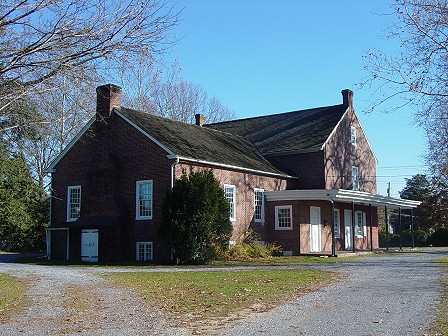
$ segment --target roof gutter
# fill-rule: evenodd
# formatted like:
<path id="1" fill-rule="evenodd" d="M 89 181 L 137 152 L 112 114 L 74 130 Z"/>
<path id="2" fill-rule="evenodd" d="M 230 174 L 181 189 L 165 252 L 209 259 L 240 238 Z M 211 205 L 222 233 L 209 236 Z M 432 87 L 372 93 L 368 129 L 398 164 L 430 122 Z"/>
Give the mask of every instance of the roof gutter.
<path id="1" fill-rule="evenodd" d="M 173 163 L 171 165 L 171 190 L 173 189 L 174 185 L 175 166 L 179 163 L 179 158 L 175 158 Z"/>
<path id="2" fill-rule="evenodd" d="M 332 200 L 335 202 L 352 203 L 381 206 L 387 206 L 391 208 L 413 209 L 420 205 L 422 201 L 408 200 L 359 191 L 339 189 L 314 189 L 312 190 L 295 190 L 273 191 L 265 191 L 265 196 L 268 201 L 302 200 Z"/>
<path id="3" fill-rule="evenodd" d="M 230 169 L 244 171 L 252 173 L 261 174 L 271 176 L 280 177 L 284 178 L 297 179 L 297 177 L 279 173 L 268 172 L 259 170 L 242 167 L 231 165 L 213 162 L 197 159 L 185 157 L 174 155 L 167 155 L 168 159 L 172 160 L 174 159 L 206 165 L 216 166 L 217 167 Z"/>

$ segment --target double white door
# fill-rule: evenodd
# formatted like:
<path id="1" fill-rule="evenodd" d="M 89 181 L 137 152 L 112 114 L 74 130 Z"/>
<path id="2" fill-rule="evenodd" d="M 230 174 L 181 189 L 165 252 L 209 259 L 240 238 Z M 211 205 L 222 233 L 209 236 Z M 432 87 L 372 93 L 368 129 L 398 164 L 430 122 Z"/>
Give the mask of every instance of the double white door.
<path id="1" fill-rule="evenodd" d="M 81 230 L 81 260 L 89 262 L 98 262 L 98 234 L 99 236 L 98 230 Z"/>

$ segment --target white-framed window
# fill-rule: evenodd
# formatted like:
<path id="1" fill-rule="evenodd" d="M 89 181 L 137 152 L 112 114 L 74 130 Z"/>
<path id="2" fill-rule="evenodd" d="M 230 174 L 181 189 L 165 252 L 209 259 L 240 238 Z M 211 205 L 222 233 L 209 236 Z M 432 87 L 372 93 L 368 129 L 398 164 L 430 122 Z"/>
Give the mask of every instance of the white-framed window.
<path id="1" fill-rule="evenodd" d="M 366 227 L 366 216 L 365 212 L 360 211 L 356 211 L 355 214 L 355 233 L 357 237 L 365 237 L 367 232 Z"/>
<path id="2" fill-rule="evenodd" d="M 153 243 L 151 242 L 137 242 L 136 245 L 136 260 L 139 261 L 149 261 L 153 260 Z"/>
<path id="3" fill-rule="evenodd" d="M 255 188 L 254 191 L 254 221 L 257 222 L 264 222 L 264 189 Z"/>
<path id="4" fill-rule="evenodd" d="M 292 230 L 292 205 L 287 205 L 283 206 L 276 206 L 275 209 L 275 230 Z"/>
<path id="5" fill-rule="evenodd" d="M 357 166 L 353 166 L 352 169 L 352 189 L 355 190 L 359 190 L 359 170 Z"/>
<path id="6" fill-rule="evenodd" d="M 152 219 L 153 211 L 153 180 L 145 180 L 141 181 L 136 181 L 136 220 L 148 219 Z"/>
<path id="7" fill-rule="evenodd" d="M 67 221 L 73 221 L 77 220 L 80 216 L 81 202 L 81 186 L 77 185 L 79 186 L 70 186 L 68 187 L 67 198 Z"/>
<path id="8" fill-rule="evenodd" d="M 340 210 L 338 209 L 334 209 L 334 215 L 333 219 L 334 229 L 334 234 L 335 238 L 340 238 Z"/>
<path id="9" fill-rule="evenodd" d="M 356 147 L 357 142 L 356 129 L 354 126 L 351 126 L 350 133 L 350 141 L 352 146 L 355 147 Z"/>
<path id="10" fill-rule="evenodd" d="M 224 191 L 225 197 L 227 200 L 229 204 L 230 209 L 229 212 L 229 217 L 231 221 L 235 221 L 236 219 L 236 189 L 234 185 L 229 185 L 225 184 L 224 187 Z"/>

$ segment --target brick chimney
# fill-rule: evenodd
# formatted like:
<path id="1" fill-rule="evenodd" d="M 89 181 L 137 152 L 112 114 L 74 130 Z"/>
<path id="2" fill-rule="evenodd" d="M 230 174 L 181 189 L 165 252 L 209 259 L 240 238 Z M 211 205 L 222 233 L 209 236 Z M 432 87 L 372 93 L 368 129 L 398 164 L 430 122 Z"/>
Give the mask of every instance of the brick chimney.
<path id="1" fill-rule="evenodd" d="M 106 84 L 96 88 L 97 96 L 97 119 L 103 119 L 108 118 L 112 115 L 113 111 L 113 107 L 119 107 L 121 99 L 121 91 L 122 91 L 121 87 L 111 84 Z"/>
<path id="2" fill-rule="evenodd" d="M 343 105 L 348 107 L 353 108 L 353 96 L 354 92 L 349 89 L 345 89 L 341 91 L 343 98 Z"/>
<path id="3" fill-rule="evenodd" d="M 194 123 L 198 126 L 202 126 L 201 127 L 206 123 L 206 117 L 204 115 L 200 114 L 195 114 L 195 118 L 196 122 Z"/>

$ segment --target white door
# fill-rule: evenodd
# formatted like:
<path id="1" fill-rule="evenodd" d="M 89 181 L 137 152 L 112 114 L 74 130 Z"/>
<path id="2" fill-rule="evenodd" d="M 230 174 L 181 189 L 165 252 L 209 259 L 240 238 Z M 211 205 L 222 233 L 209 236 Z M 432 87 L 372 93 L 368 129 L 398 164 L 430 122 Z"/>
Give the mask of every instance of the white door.
<path id="1" fill-rule="evenodd" d="M 81 230 L 81 260 L 89 262 L 98 262 L 98 230 Z"/>
<path id="2" fill-rule="evenodd" d="M 352 214 L 351 210 L 344 209 L 344 220 L 345 244 L 345 248 L 346 250 L 350 250 L 353 248 L 352 243 Z"/>
<path id="3" fill-rule="evenodd" d="M 320 207 L 315 207 L 311 206 L 310 209 L 310 251 L 313 252 L 320 252 L 321 250 L 321 224 Z"/>

